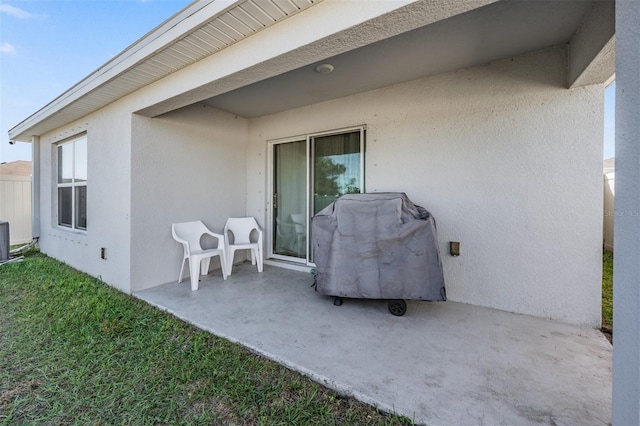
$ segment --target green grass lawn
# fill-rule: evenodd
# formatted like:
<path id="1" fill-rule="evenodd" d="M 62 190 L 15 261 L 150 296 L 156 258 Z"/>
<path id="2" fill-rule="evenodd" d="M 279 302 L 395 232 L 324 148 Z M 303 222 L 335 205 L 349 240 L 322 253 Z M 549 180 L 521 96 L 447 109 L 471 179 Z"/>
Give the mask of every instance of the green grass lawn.
<path id="1" fill-rule="evenodd" d="M 118 424 L 137 425 L 150 424 L 325 425 L 386 425 L 411 424 L 408 419 L 382 413 L 372 407 L 350 399 L 346 399 L 301 375 L 260 357 L 239 346 L 200 330 L 42 254 L 32 250 L 22 262 L 0 266 L 0 424 Z"/>
<path id="2" fill-rule="evenodd" d="M 602 295 L 602 327 L 603 331 L 612 334 L 613 330 L 613 253 L 608 251 L 603 251 L 603 272 Z"/>

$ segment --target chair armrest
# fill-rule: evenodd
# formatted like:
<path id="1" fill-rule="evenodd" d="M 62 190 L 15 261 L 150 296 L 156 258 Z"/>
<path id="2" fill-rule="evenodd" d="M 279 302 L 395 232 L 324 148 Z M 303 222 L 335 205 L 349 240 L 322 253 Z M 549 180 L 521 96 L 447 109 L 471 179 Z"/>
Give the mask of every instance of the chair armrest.
<path id="1" fill-rule="evenodd" d="M 173 238 L 177 241 L 181 243 L 185 243 L 185 241 L 178 236 L 175 230 L 175 225 L 177 224 L 172 224 L 171 229 L 171 233 Z"/>
<path id="2" fill-rule="evenodd" d="M 190 249 L 190 245 L 188 241 L 181 238 L 177 235 L 173 229 L 172 230 L 172 236 L 174 240 L 183 245 L 184 252 L 188 255 L 190 255 L 191 250 Z"/>
<path id="3" fill-rule="evenodd" d="M 176 235 L 174 233 L 173 237 L 176 241 L 182 244 L 184 244 L 188 246 L 189 244 L 187 240 L 184 240 L 180 238 Z"/>
<path id="4" fill-rule="evenodd" d="M 211 231 L 204 231 L 206 232 L 202 235 L 206 234 L 215 237 L 218 241 L 218 247 L 216 248 L 220 248 L 222 244 L 223 248 L 225 245 L 225 237 L 221 234 L 215 233 Z"/>

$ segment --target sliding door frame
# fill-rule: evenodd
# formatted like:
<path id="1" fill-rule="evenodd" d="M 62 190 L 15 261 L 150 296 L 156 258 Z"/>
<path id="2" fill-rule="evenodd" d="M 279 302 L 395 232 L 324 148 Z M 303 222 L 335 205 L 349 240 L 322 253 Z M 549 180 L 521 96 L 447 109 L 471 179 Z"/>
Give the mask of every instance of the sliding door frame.
<path id="1" fill-rule="evenodd" d="M 275 150 L 277 145 L 298 142 L 305 142 L 305 174 L 306 178 L 305 185 L 306 190 L 305 207 L 305 215 L 308 216 L 310 175 L 309 174 L 309 160 L 310 156 L 309 149 L 309 140 L 308 135 L 302 135 L 298 136 L 272 140 L 267 142 L 268 151 L 267 156 L 268 163 L 267 202 L 267 241 L 268 247 L 267 254 L 267 258 L 308 265 L 308 249 L 305 258 L 300 258 L 274 253 L 275 234 L 276 234 L 274 223 L 275 221 L 274 213 L 275 179 Z"/>
<path id="2" fill-rule="evenodd" d="M 312 206 L 312 187 L 313 161 L 312 140 L 315 138 L 353 132 L 360 132 L 360 191 L 365 193 L 365 141 L 366 125 L 355 126 L 271 140 L 267 140 L 267 195 L 266 222 L 267 233 L 266 244 L 268 245 L 267 258 L 296 263 L 308 266 L 315 266 L 311 261 L 310 238 L 310 213 Z M 306 227 L 305 231 L 306 239 L 306 258 L 300 258 L 274 253 L 275 230 L 274 205 L 275 177 L 275 150 L 277 145 L 305 141 L 306 162 L 305 169 L 306 180 L 305 184 L 306 192 L 305 214 L 306 220 Z"/>

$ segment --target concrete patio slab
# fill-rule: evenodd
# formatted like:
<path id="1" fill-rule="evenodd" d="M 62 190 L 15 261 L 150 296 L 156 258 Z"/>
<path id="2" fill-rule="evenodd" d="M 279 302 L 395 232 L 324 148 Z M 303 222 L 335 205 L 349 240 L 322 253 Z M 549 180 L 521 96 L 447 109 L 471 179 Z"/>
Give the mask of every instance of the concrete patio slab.
<path id="1" fill-rule="evenodd" d="M 310 274 L 269 266 L 260 274 L 248 262 L 235 267 L 228 280 L 223 281 L 219 271 L 202 279 L 199 290 L 192 293 L 188 280 L 180 284 L 170 283 L 136 293 L 138 297 L 199 327 L 238 343 L 306 375 L 346 395 L 408 417 L 418 424 L 439 425 L 604 425 L 611 423 L 611 345 L 598 330 L 577 327 L 548 320 L 453 302 L 409 302 L 406 316 L 391 316 L 384 301 L 348 300 L 341 306 L 333 306 L 333 299 L 319 295 L 311 288 L 312 278 Z"/>

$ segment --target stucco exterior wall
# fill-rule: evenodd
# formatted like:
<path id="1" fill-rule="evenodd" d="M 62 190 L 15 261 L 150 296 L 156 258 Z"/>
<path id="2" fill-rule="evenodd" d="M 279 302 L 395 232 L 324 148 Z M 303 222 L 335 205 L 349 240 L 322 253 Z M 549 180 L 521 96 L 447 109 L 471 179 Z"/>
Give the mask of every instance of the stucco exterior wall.
<path id="1" fill-rule="evenodd" d="M 266 224 L 267 198 L 267 140 L 363 124 L 367 126 L 366 191 L 404 191 L 416 203 L 429 209 L 437 221 L 448 296 L 452 300 L 593 326 L 600 325 L 602 221 L 602 180 L 603 86 L 597 85 L 569 90 L 564 88 L 566 73 L 566 49 L 561 47 L 480 67 L 407 83 L 250 120 L 247 184 L 247 212 Z M 461 241 L 461 256 L 455 258 L 448 255 L 448 241 Z"/>
<path id="2" fill-rule="evenodd" d="M 136 291 L 177 279 L 182 258 L 182 247 L 171 237 L 171 223 L 176 222 L 201 220 L 214 232 L 221 233 L 227 217 L 245 216 L 246 200 L 246 150 L 248 131 L 248 120 L 207 106 L 194 105 L 151 119 L 134 114 L 132 130 L 132 160 L 131 271 L 131 292 Z M 219 266 L 218 258 L 213 259 L 212 268 Z"/>
<path id="3" fill-rule="evenodd" d="M 633 425 L 640 424 L 640 320 L 640 133 L 640 79 L 638 73 L 640 66 L 640 1 L 616 1 L 617 54 L 616 59 L 616 141 L 615 151 L 616 161 L 615 225 L 614 286 L 614 304 L 615 344 L 613 348 L 613 379 L 612 424 L 617 425 Z"/>
<path id="4" fill-rule="evenodd" d="M 152 119 L 131 114 L 140 98 L 129 97 L 65 127 L 45 135 L 40 140 L 41 163 L 40 246 L 42 251 L 123 291 L 129 293 L 177 279 L 183 250 L 171 237 L 170 224 L 177 221 L 202 220 L 215 231 L 220 233 L 227 217 L 246 215 L 246 166 L 247 120 L 212 108 L 199 105 L 186 108 Z M 55 210 L 56 203 L 55 144 L 86 131 L 88 139 L 88 232 L 74 232 L 56 225 Z M 101 248 L 106 248 L 106 259 L 101 259 Z"/>
<path id="5" fill-rule="evenodd" d="M 39 245 L 42 251 L 80 270 L 100 278 L 108 284 L 128 292 L 130 255 L 129 237 L 130 233 L 130 139 L 131 119 L 129 114 L 116 103 L 69 125 L 44 135 L 40 139 L 40 234 Z M 87 232 L 74 232 L 58 226 L 55 215 L 56 194 L 55 144 L 84 132 L 87 132 L 88 148 L 87 218 Z M 101 250 L 104 246 L 107 250 L 107 260 L 101 259 Z"/>

